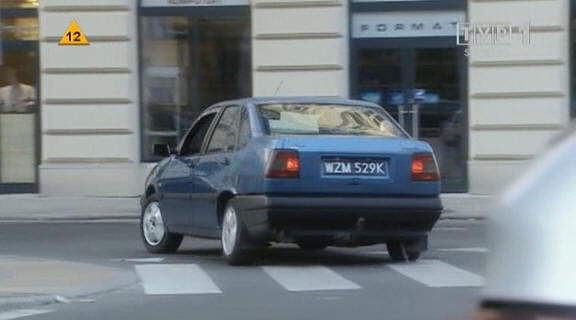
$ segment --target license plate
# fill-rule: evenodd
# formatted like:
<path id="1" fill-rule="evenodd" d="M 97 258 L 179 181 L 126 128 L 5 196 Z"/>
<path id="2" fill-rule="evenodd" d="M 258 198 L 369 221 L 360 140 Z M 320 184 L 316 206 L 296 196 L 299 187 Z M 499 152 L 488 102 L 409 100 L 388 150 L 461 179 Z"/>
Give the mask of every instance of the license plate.
<path id="1" fill-rule="evenodd" d="M 366 176 L 387 176 L 387 164 L 385 160 L 361 159 L 331 159 L 329 160 L 324 160 L 323 167 L 324 174 L 329 175 L 343 175 Z"/>

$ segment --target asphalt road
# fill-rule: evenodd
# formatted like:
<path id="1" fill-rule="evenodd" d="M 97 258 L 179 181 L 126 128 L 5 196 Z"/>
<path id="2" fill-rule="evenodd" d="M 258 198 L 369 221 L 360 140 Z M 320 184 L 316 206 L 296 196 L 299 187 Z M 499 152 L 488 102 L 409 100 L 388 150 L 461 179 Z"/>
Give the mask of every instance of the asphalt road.
<path id="1" fill-rule="evenodd" d="M 219 242 L 186 238 L 180 251 L 173 255 L 150 255 L 144 250 L 139 237 L 137 223 L 19 223 L 0 224 L 0 254 L 71 261 L 116 268 L 134 273 L 138 282 L 118 290 L 65 303 L 33 308 L 38 314 L 22 318 L 35 320 L 120 319 L 194 319 L 277 320 L 330 319 L 336 320 L 369 319 L 387 320 L 398 319 L 418 319 L 433 320 L 468 319 L 477 302 L 486 253 L 484 223 L 467 221 L 449 222 L 443 221 L 431 235 L 430 248 L 420 262 L 399 264 L 390 262 L 383 245 L 351 249 L 330 248 L 325 251 L 302 251 L 293 246 L 279 246 L 257 252 L 255 264 L 249 266 L 229 267 L 219 258 Z M 7 315 L 0 312 L 0 319 L 11 319 L 27 313 L 12 313 Z"/>

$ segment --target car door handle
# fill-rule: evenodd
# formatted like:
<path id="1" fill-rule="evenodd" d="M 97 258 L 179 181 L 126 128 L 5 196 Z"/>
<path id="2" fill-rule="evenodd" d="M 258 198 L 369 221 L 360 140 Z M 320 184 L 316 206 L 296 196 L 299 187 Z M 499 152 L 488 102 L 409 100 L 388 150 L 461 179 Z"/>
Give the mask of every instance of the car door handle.
<path id="1" fill-rule="evenodd" d="M 195 163 L 192 161 L 189 161 L 185 162 L 187 167 L 192 168 L 196 167 L 195 166 Z"/>
<path id="2" fill-rule="evenodd" d="M 221 164 L 226 166 L 230 165 L 230 160 L 227 158 L 225 158 L 221 160 Z"/>

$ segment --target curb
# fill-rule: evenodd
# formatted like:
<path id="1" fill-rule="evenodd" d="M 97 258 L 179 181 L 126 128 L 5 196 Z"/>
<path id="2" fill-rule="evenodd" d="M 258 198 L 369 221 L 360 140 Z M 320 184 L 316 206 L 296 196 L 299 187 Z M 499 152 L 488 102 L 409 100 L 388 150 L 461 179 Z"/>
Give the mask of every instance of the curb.
<path id="1" fill-rule="evenodd" d="M 113 215 L 71 216 L 67 217 L 39 216 L 0 216 L 0 223 L 14 223 L 21 222 L 25 223 L 36 222 L 100 222 L 137 222 L 140 218 L 140 214 L 132 214 L 128 215 L 124 214 L 125 215 Z M 482 220 L 486 219 L 486 214 L 477 212 L 480 210 L 473 210 L 475 213 L 459 214 L 459 210 L 449 208 L 445 208 L 439 220 L 444 220 L 449 219 L 454 220 L 473 219 Z"/>
<path id="2" fill-rule="evenodd" d="M 6 216 L 0 217 L 0 223 L 3 222 L 63 222 L 72 221 L 85 222 L 112 221 L 125 221 L 127 220 L 132 221 L 137 221 L 141 217 L 134 215 L 124 215 L 112 216 L 103 215 L 99 216 L 83 216 L 61 217 L 40 216 L 34 217 L 10 216 Z"/>
<path id="3" fill-rule="evenodd" d="M 45 306 L 58 303 L 67 304 L 75 302 L 74 300 L 85 299 L 99 296 L 105 294 L 112 293 L 137 284 L 141 281 L 137 280 L 134 280 L 132 281 L 115 287 L 82 294 L 66 296 L 58 295 L 52 295 L 48 294 L 44 295 L 20 295 L 22 296 L 15 295 L 6 297 L 0 294 L 0 311 L 7 311 L 27 308 L 32 307 Z"/>
<path id="4" fill-rule="evenodd" d="M 43 217 L 33 218 L 0 217 L 0 223 L 51 223 L 78 223 L 89 222 L 96 223 L 100 222 L 132 223 L 139 221 L 139 217 L 129 216 L 103 217 L 75 217 L 59 218 Z M 446 212 L 440 216 L 439 220 L 466 220 L 470 219 L 477 220 L 486 220 L 486 215 L 460 215 Z"/>
<path id="5" fill-rule="evenodd" d="M 7 297 L 0 295 L 0 310 L 4 311 L 7 310 L 20 309 L 25 307 L 38 306 L 42 306 L 51 304 L 56 303 L 61 301 L 61 297 L 53 295 L 24 295 L 18 296 L 16 295 Z"/>

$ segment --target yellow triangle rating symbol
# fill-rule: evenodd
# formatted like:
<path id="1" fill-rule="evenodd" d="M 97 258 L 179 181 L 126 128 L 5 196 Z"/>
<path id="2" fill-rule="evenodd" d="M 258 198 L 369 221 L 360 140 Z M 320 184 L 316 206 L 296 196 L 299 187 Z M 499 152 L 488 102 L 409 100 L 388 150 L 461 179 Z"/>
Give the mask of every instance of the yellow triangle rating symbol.
<path id="1" fill-rule="evenodd" d="M 80 28 L 75 20 L 73 20 L 68 27 L 64 35 L 60 40 L 59 45 L 88 45 L 89 43 L 86 37 Z"/>

